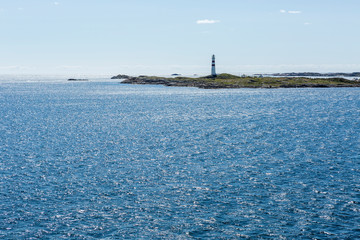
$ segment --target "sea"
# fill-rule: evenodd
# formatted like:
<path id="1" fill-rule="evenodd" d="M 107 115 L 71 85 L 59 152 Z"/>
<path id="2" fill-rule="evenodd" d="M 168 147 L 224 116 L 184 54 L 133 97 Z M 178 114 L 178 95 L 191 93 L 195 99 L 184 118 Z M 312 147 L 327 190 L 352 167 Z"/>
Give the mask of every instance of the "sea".
<path id="1" fill-rule="evenodd" d="M 0 80 L 0 239 L 360 239 L 360 88 L 226 89 L 207 90 L 194 88 L 119 84 L 120 80 L 105 78 L 95 78 L 85 82 L 71 82 L 59 77 L 19 77 L 3 76 Z"/>

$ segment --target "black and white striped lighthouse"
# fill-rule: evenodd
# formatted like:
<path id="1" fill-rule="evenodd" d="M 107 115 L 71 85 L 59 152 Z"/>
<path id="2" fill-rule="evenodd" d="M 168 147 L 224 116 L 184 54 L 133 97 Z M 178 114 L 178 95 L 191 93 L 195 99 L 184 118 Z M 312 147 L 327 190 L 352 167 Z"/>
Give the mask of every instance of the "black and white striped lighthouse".
<path id="1" fill-rule="evenodd" d="M 211 75 L 212 77 L 216 77 L 215 64 L 215 55 L 212 55 L 212 60 Z"/>

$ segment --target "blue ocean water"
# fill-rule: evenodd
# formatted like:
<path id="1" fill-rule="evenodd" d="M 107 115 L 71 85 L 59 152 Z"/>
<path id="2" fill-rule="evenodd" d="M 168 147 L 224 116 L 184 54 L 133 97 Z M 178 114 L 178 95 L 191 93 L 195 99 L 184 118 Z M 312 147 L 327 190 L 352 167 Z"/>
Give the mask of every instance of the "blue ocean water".
<path id="1" fill-rule="evenodd" d="M 360 88 L 304 89 L 254 89 L 208 90 L 155 86 L 125 85 L 104 80 L 85 82 L 1 82 L 0 88 L 0 239 L 9 239 L 357 239 L 360 235 Z"/>

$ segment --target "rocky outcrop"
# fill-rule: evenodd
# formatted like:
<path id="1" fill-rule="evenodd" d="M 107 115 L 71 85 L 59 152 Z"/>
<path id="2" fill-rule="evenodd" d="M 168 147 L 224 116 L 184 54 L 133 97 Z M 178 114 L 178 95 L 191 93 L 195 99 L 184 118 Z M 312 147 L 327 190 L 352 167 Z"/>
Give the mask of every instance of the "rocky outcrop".
<path id="1" fill-rule="evenodd" d="M 317 88 L 340 87 L 360 87 L 360 82 L 339 78 L 320 78 L 314 79 L 302 77 L 291 78 L 277 77 L 252 77 L 248 76 L 242 77 L 236 76 L 229 74 L 221 74 L 216 77 L 208 76 L 196 78 L 184 77 L 169 78 L 152 76 L 145 76 L 133 77 L 127 76 L 127 78 L 121 77 L 123 79 L 122 84 L 146 84 L 170 86 L 185 87 L 194 87 L 206 89 L 231 88 Z"/>
<path id="2" fill-rule="evenodd" d="M 118 74 L 120 75 L 114 76 L 110 79 L 127 79 L 131 77 L 127 75 Z"/>
<path id="3" fill-rule="evenodd" d="M 140 76 L 138 77 L 131 77 L 121 82 L 121 83 L 126 84 L 145 84 L 160 85 L 178 87 L 187 87 L 210 88 L 222 88 L 226 87 L 216 83 L 211 83 L 195 79 L 183 78 L 185 79 L 177 78 L 160 78 L 152 77 Z"/>

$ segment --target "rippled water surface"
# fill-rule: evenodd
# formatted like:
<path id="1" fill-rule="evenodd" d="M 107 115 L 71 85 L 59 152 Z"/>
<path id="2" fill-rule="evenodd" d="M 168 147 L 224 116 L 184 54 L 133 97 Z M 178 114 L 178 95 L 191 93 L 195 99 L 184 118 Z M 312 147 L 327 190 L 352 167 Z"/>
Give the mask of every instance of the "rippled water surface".
<path id="1" fill-rule="evenodd" d="M 123 85 L 116 82 L 2 82 L 0 88 L 0 239 L 204 239 L 357 239 L 360 235 L 360 88 L 307 89 L 265 89 L 201 90 L 193 88 L 171 88 L 167 87 Z"/>

